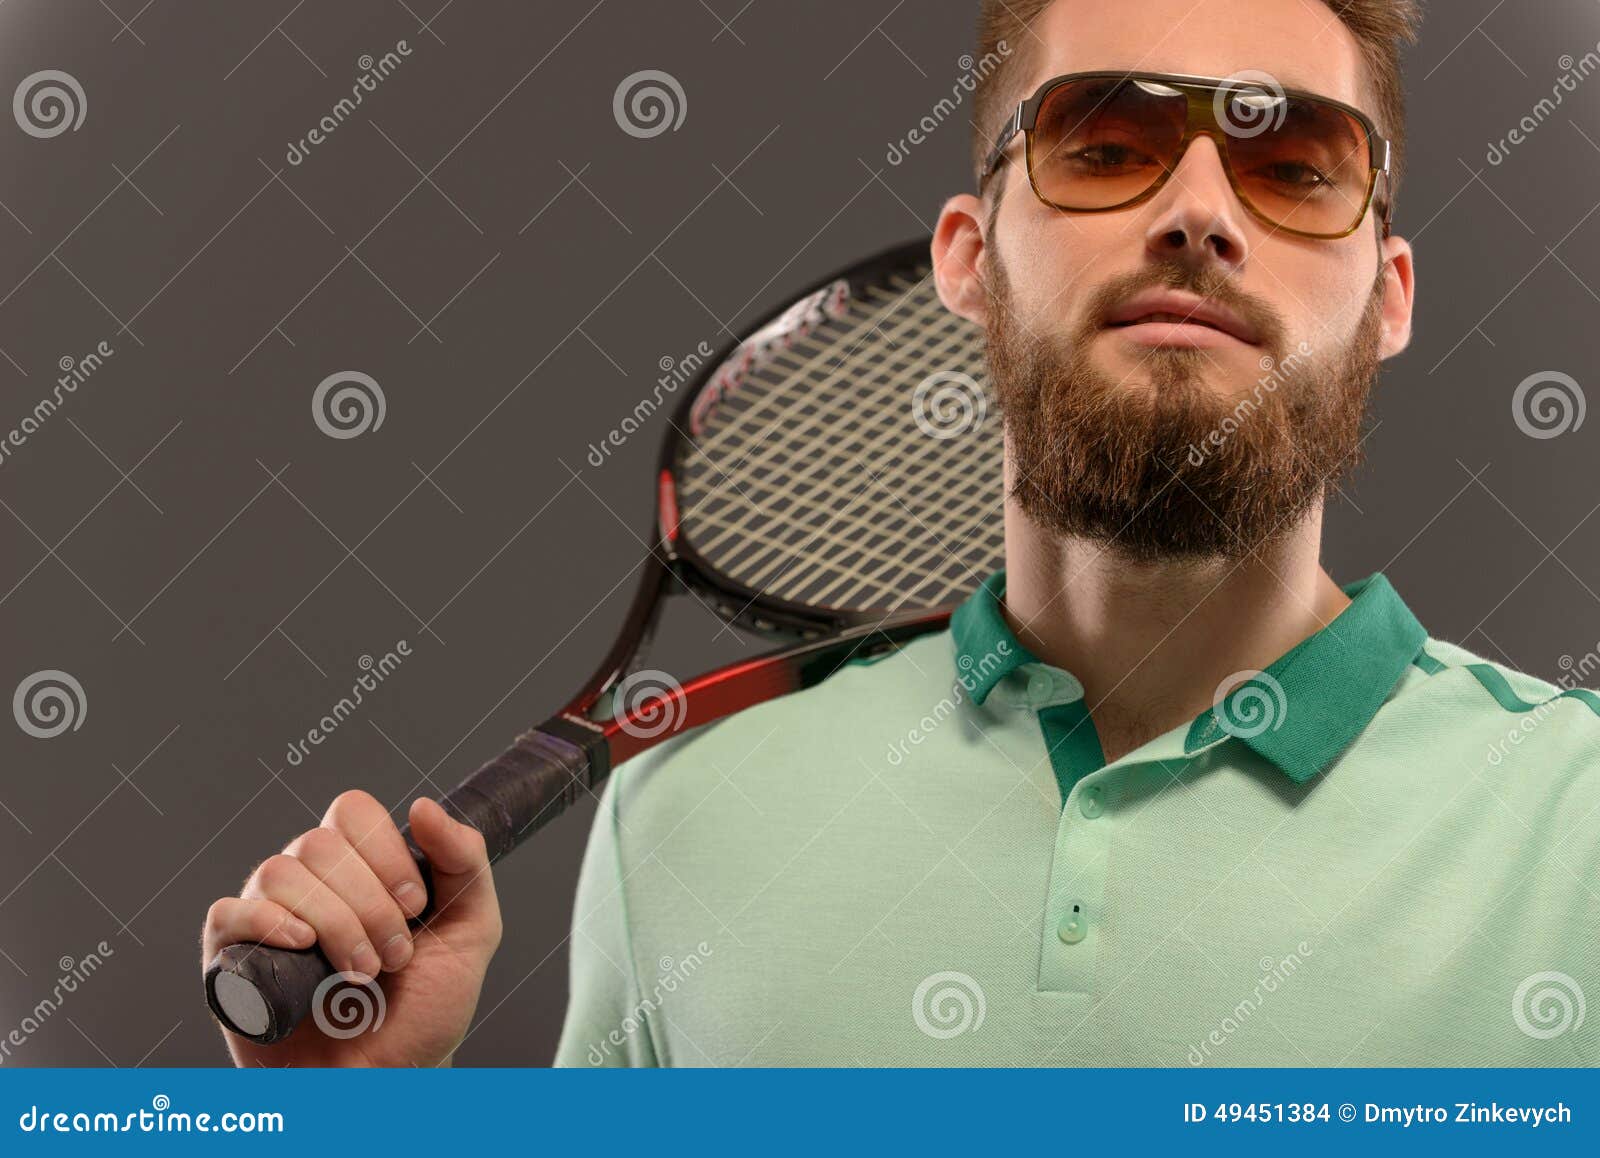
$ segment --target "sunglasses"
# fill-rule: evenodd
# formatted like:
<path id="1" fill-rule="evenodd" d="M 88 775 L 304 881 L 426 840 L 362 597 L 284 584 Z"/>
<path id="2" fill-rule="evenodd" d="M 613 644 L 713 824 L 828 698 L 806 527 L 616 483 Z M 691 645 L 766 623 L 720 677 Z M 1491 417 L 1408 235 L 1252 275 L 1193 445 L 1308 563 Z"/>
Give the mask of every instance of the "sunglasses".
<path id="1" fill-rule="evenodd" d="M 1246 210 L 1272 228 L 1312 239 L 1338 239 L 1356 232 L 1372 206 L 1380 176 L 1386 189 L 1380 207 L 1383 236 L 1389 236 L 1392 205 L 1389 197 L 1391 145 L 1364 112 L 1328 98 L 1279 87 L 1261 74 L 1216 78 L 1140 72 L 1084 72 L 1052 78 L 1020 105 L 988 156 L 980 178 L 980 188 L 1006 158 L 1006 150 L 1017 133 L 1025 134 L 1027 172 L 1035 195 L 1045 204 L 1068 213 L 1096 213 L 1132 207 L 1154 196 L 1169 180 L 1192 141 L 1204 134 L 1216 145 L 1232 188 Z"/>

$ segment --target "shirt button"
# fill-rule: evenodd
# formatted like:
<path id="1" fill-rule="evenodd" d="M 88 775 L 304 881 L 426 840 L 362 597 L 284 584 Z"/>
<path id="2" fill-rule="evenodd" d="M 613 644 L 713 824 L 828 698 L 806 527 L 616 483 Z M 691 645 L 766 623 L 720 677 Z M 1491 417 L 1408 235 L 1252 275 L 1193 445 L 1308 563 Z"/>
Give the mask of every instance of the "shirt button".
<path id="1" fill-rule="evenodd" d="M 1086 818 L 1094 819 L 1103 814 L 1103 790 L 1098 786 L 1091 786 L 1084 789 L 1080 795 L 1079 802 L 1081 814 Z"/>
<path id="2" fill-rule="evenodd" d="M 1027 686 L 1027 696 L 1034 706 L 1040 706 L 1052 698 L 1055 692 L 1055 682 L 1048 673 L 1040 671 L 1030 675 Z"/>
<path id="3" fill-rule="evenodd" d="M 1083 940 L 1087 932 L 1087 918 L 1081 913 L 1081 904 L 1073 904 L 1072 911 L 1062 921 L 1058 927 L 1058 937 L 1064 944 L 1075 944 Z"/>

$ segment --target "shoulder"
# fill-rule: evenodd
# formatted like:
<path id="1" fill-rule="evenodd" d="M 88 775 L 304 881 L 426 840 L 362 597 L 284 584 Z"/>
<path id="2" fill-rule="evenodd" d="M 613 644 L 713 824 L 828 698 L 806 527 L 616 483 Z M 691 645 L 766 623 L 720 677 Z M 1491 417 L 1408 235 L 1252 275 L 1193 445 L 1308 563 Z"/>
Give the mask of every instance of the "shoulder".
<path id="1" fill-rule="evenodd" d="M 1600 676 L 1600 656 L 1562 657 L 1562 675 L 1553 682 L 1489 659 L 1451 642 L 1428 638 L 1415 666 L 1392 698 L 1390 706 L 1422 732 L 1427 743 L 1481 750 L 1482 762 L 1494 769 L 1510 764 L 1552 773 L 1580 770 L 1589 778 L 1600 776 L 1600 694 L 1583 685 Z"/>
<path id="2" fill-rule="evenodd" d="M 759 704 L 715 723 L 680 734 L 615 769 L 607 795 L 615 820 L 625 873 L 629 862 L 648 855 L 657 842 L 714 834 L 724 855 L 742 839 L 771 842 L 776 831 L 813 833 L 876 780 L 904 751 L 908 734 L 926 725 L 941 732 L 940 743 L 959 743 L 961 697 L 956 681 L 949 631 L 923 637 L 883 657 L 849 663 L 813 687 Z"/>

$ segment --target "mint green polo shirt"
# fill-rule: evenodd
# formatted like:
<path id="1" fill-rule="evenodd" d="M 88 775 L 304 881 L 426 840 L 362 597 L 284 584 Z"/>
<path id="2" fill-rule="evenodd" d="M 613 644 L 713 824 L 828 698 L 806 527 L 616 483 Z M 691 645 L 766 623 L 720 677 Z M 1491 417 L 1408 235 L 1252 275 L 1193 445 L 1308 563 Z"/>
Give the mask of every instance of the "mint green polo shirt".
<path id="1" fill-rule="evenodd" d="M 617 769 L 605 789 L 583 865 L 571 932 L 571 996 L 558 1065 L 1049 1065 L 1232 1066 L 1593 1065 L 1600 1059 L 1600 1013 L 1586 1010 L 1600 976 L 1600 696 L 1545 683 L 1430 637 L 1382 574 L 1351 586 L 1345 612 L 1263 671 L 1224 686 L 1212 711 L 1106 764 L 1077 678 L 1028 654 L 1004 622 L 1002 572 L 960 608 L 949 629 L 881 659 L 848 666 L 821 684 L 682 735 Z"/>

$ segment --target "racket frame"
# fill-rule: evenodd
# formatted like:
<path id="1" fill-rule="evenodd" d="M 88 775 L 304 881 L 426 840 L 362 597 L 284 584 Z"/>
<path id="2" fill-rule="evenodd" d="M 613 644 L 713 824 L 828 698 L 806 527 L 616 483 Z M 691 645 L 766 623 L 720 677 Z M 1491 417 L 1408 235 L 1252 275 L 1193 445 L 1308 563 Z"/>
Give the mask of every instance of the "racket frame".
<path id="1" fill-rule="evenodd" d="M 679 466 L 694 446 L 691 415 L 708 381 L 743 347 L 746 337 L 727 341 L 695 376 L 670 416 L 674 433 L 664 439 L 657 465 L 654 541 L 617 638 L 591 677 L 556 717 L 541 728 L 581 744 L 594 764 L 590 784 L 596 784 L 617 764 L 678 733 L 820 681 L 851 659 L 871 657 L 946 626 L 954 607 L 909 612 L 841 609 L 832 613 L 763 593 L 719 572 L 698 551 L 678 521 Z M 777 650 L 696 677 L 644 705 L 652 712 L 669 712 L 677 723 L 665 735 L 644 736 L 627 713 L 596 719 L 594 710 L 634 670 L 658 619 L 664 597 L 681 589 L 696 594 L 729 625 L 786 644 Z M 800 301 L 844 280 L 852 300 L 928 257 L 930 241 L 925 237 L 892 245 L 842 273 L 823 276 L 748 328 L 747 334 L 757 334 Z"/>

